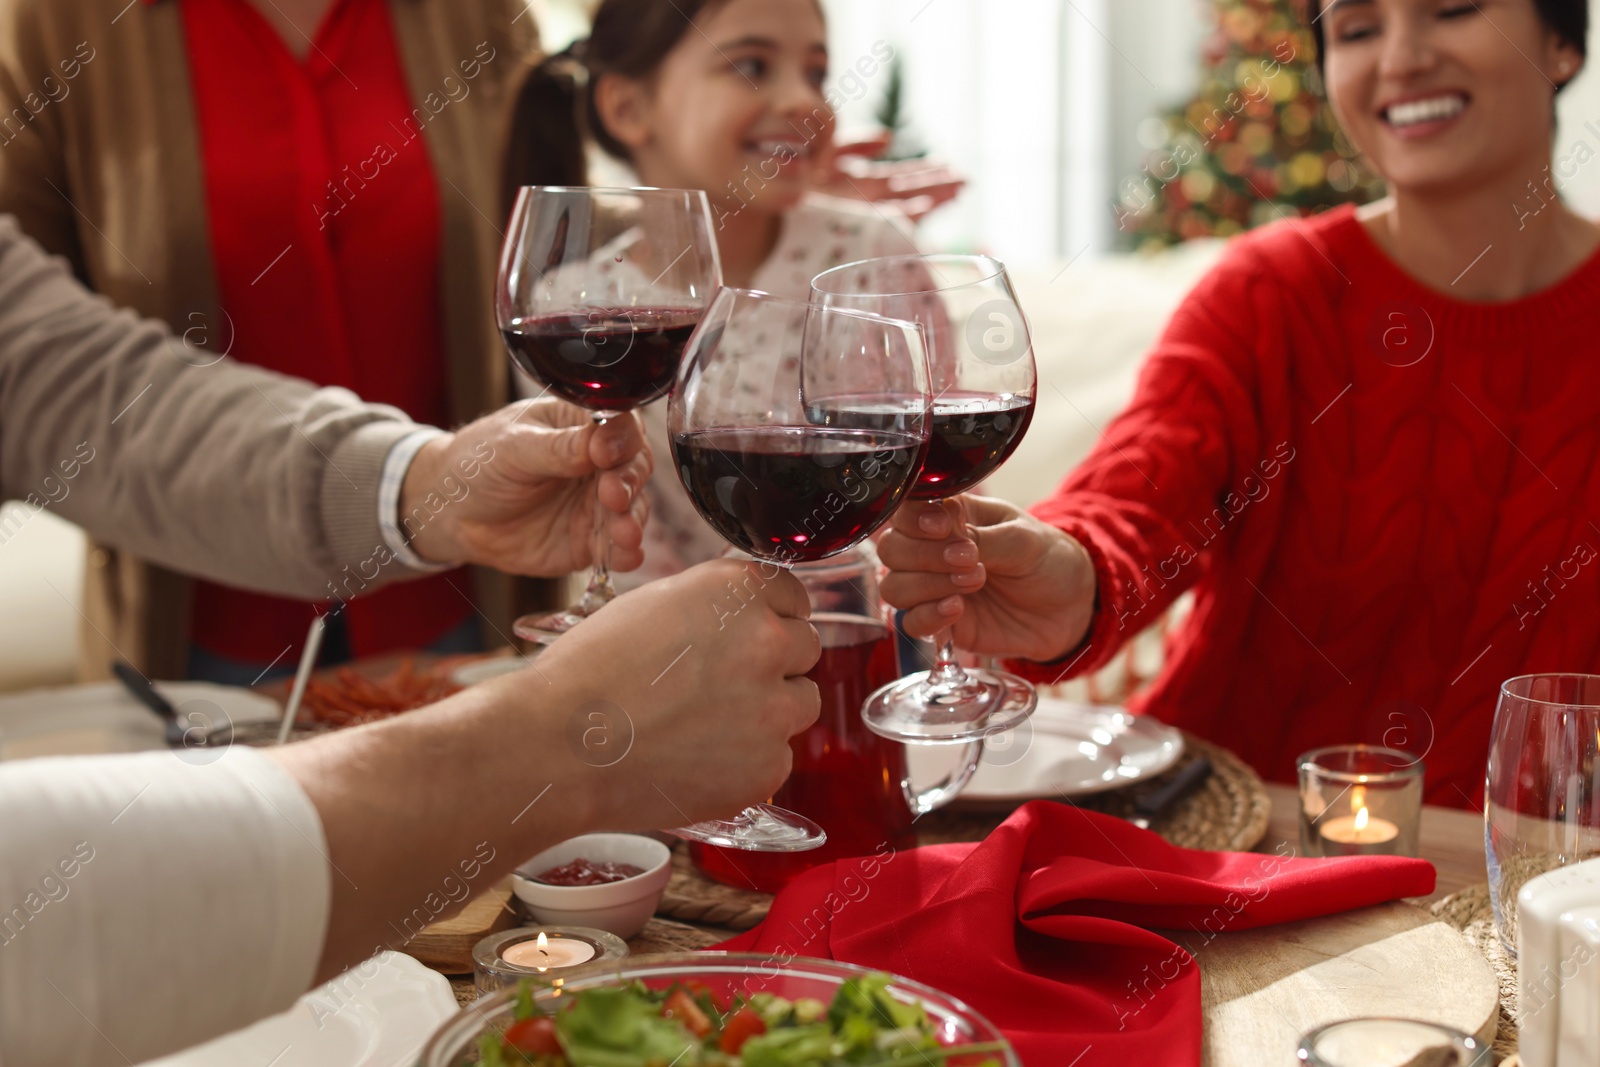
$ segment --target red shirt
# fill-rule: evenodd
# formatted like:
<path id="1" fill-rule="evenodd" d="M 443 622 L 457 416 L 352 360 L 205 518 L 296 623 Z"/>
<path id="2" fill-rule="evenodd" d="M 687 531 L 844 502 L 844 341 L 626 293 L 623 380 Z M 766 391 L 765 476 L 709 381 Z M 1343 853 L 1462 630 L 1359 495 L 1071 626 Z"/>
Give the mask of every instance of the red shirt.
<path id="1" fill-rule="evenodd" d="M 1600 252 L 1543 293 L 1507 303 L 1467 303 L 1429 290 L 1397 268 L 1348 208 L 1241 236 L 1179 308 L 1144 367 L 1135 398 L 1087 460 L 1034 513 L 1084 542 L 1097 568 L 1100 601 L 1078 672 L 1101 664 L 1187 587 L 1197 591 L 1197 609 L 1169 642 L 1167 667 L 1133 707 L 1228 747 L 1272 780 L 1292 780 L 1297 755 L 1319 745 L 1364 742 L 1402 748 L 1424 757 L 1428 802 L 1466 807 L 1480 801 L 1499 683 L 1528 672 L 1600 671 Z M 1052 679 L 1062 667 L 1026 666 L 1035 679 Z"/>
<path id="2" fill-rule="evenodd" d="M 420 421 L 442 425 L 448 417 L 438 280 L 441 234 L 439 196 L 426 143 L 420 132 L 385 0 L 334 0 L 303 61 L 294 57 L 275 28 L 246 0 L 181 0 L 202 152 L 211 247 L 234 358 L 322 383 L 348 387 L 367 400 L 395 405 Z M 361 655 L 424 645 L 460 624 L 470 612 L 463 573 L 453 573 L 384 589 L 349 603 L 347 622 L 353 652 Z M 314 609 L 308 604 L 196 582 L 192 636 L 197 645 L 227 657 L 265 663 L 302 640 Z"/>

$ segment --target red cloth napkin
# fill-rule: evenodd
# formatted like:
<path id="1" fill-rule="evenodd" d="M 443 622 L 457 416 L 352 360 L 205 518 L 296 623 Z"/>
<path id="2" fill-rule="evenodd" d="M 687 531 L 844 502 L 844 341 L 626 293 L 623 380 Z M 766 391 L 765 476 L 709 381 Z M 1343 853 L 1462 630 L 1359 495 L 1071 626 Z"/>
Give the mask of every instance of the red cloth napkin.
<path id="1" fill-rule="evenodd" d="M 1297 859 L 1287 845 L 1280 854 L 1226 853 L 1181 849 L 1122 820 L 1053 802 L 1034 801 L 1019 809 L 982 843 L 925 847 L 830 863 L 806 873 L 780 892 L 763 924 L 718 948 L 771 954 L 779 964 L 798 956 L 829 958 L 893 972 L 928 984 L 966 1001 L 1003 1029 L 1028 1067 L 1127 1067 L 1157 1064 L 1199 1067 L 1202 1023 L 1199 973 L 1192 956 L 1217 934 L 1339 912 L 1434 890 L 1435 872 L 1426 860 L 1392 857 Z"/>

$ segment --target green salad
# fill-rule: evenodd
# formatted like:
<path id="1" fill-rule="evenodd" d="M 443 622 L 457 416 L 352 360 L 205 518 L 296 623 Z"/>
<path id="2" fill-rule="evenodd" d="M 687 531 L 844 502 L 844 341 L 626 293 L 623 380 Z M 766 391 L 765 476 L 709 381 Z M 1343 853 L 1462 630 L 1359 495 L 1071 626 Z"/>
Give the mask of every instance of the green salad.
<path id="1" fill-rule="evenodd" d="M 926 1067 L 999 1067 L 1000 1043 L 942 1046 L 924 1008 L 889 994 L 890 975 L 880 973 L 844 981 L 830 1004 L 804 998 L 791 1001 L 763 992 L 724 1003 L 695 980 L 653 990 L 640 982 L 564 993 L 556 1010 L 548 1014 L 535 1003 L 532 984 L 524 982 L 519 989 L 511 1023 L 501 1032 L 483 1034 L 478 1047 L 480 1067 L 807 1067 L 889 1067 L 908 1063 Z"/>

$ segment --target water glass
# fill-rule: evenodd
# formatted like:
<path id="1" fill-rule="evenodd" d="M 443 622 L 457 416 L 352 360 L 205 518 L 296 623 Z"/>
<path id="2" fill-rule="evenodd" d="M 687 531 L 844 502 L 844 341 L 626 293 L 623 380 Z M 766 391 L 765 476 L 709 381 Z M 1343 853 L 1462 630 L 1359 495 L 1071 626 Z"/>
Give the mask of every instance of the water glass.
<path id="1" fill-rule="evenodd" d="M 1490 893 L 1497 932 L 1507 952 L 1514 958 L 1517 950 L 1516 902 L 1521 887 L 1532 878 L 1556 868 L 1600 855 L 1600 676 L 1580 674 L 1535 674 L 1511 678 L 1502 684 L 1490 739 L 1485 796 L 1485 837 Z"/>

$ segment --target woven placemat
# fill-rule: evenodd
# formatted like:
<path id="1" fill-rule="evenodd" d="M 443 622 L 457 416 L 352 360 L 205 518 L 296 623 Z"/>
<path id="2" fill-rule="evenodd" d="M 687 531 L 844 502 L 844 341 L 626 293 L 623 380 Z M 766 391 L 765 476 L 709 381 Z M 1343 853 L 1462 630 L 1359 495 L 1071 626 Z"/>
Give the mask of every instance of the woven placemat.
<path id="1" fill-rule="evenodd" d="M 1488 961 L 1496 977 L 1500 993 L 1499 1026 L 1493 1047 L 1497 1056 L 1509 1056 L 1517 1051 L 1518 977 L 1516 963 L 1507 953 L 1495 930 L 1488 886 L 1486 882 L 1459 891 L 1436 902 L 1431 909 L 1433 916 L 1457 929 Z"/>
<path id="2" fill-rule="evenodd" d="M 1202 755 L 1212 760 L 1213 773 L 1206 783 L 1175 806 L 1151 828 L 1172 843 L 1189 848 L 1239 851 L 1252 849 L 1265 834 L 1272 806 L 1259 777 L 1236 756 L 1217 746 L 1186 734 L 1184 755 L 1166 773 L 1124 788 L 1075 800 L 1076 806 L 1127 818 L 1141 797 L 1161 787 L 1171 776 Z M 657 915 L 738 930 L 752 928 L 766 917 L 772 896 L 711 881 L 694 868 L 683 845 L 675 850 L 672 875 L 657 911 Z M 1005 810 L 962 810 L 960 803 L 922 818 L 918 825 L 919 845 L 983 840 L 1011 814 Z"/>

